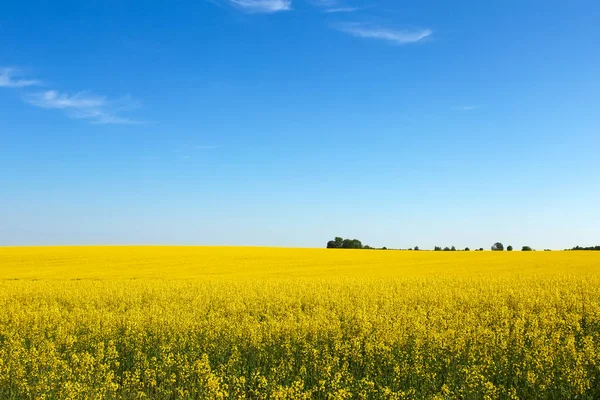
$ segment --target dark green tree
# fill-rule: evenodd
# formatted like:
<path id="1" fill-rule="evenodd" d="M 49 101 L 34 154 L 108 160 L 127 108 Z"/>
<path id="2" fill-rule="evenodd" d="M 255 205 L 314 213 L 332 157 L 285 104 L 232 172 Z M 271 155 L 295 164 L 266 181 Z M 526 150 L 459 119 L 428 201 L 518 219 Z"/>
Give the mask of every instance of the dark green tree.
<path id="1" fill-rule="evenodd" d="M 456 250 L 455 246 L 452 246 L 450 250 L 451 251 L 456 251 Z"/>
<path id="2" fill-rule="evenodd" d="M 327 244 L 327 248 L 342 248 L 344 239 L 341 237 L 335 237 L 334 240 L 328 242 Z"/>
<path id="3" fill-rule="evenodd" d="M 498 242 L 496 242 L 491 248 L 492 251 L 503 251 L 504 249 L 504 245 L 502 243 Z"/>
<path id="4" fill-rule="evenodd" d="M 523 246 L 522 249 L 522 251 L 533 251 L 533 249 L 529 246 Z"/>
<path id="5" fill-rule="evenodd" d="M 362 244 L 359 240 L 355 239 L 344 239 L 341 247 L 345 249 L 362 249 Z"/>
<path id="6" fill-rule="evenodd" d="M 470 249 L 471 248 L 467 247 L 463 250 L 466 251 L 470 251 Z"/>
<path id="7" fill-rule="evenodd" d="M 513 247 L 514 246 L 510 245 L 507 247 L 507 251 L 513 251 Z"/>

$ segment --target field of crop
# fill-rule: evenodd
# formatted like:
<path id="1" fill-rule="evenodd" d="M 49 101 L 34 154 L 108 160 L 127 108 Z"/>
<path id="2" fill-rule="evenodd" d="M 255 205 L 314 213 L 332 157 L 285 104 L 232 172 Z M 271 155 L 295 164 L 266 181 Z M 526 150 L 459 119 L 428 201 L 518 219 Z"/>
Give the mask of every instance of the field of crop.
<path id="1" fill-rule="evenodd" d="M 325 399 L 419 399 L 600 398 L 600 252 L 430 252 L 251 248 L 153 247 L 25 247 L 0 249 L 0 399 L 172 398 Z"/>

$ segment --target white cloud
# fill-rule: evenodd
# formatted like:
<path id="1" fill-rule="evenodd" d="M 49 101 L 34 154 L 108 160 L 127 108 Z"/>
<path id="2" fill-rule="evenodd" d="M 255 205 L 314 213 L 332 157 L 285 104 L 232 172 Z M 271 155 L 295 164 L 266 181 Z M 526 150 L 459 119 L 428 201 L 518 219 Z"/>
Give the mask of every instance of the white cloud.
<path id="1" fill-rule="evenodd" d="M 292 0 L 227 0 L 227 2 L 233 6 L 243 10 L 250 13 L 275 13 L 275 12 L 291 10 L 291 6 Z"/>
<path id="2" fill-rule="evenodd" d="M 139 107 L 139 103 L 127 96 L 121 98 L 117 100 L 110 100 L 105 97 L 94 95 L 88 92 L 79 92 L 74 94 L 62 93 L 55 90 L 46 90 L 39 92 L 25 92 L 23 99 L 28 103 L 42 108 L 63 110 L 69 117 L 87 120 L 92 123 L 101 124 L 139 124 L 143 122 L 121 116 L 122 113 Z M 42 85 L 41 81 L 24 77 L 21 71 L 17 68 L 1 67 L 0 72 L 0 87 L 13 88 L 24 88 Z"/>
<path id="3" fill-rule="evenodd" d="M 339 0 L 309 0 L 309 2 L 315 6 L 319 7 L 324 9 L 324 12 L 329 13 L 347 13 L 356 11 L 360 9 L 359 7 L 354 7 L 348 6 L 343 2 Z"/>
<path id="4" fill-rule="evenodd" d="M 0 87 L 13 88 L 18 88 L 32 86 L 40 85 L 42 83 L 40 81 L 32 79 L 25 79 L 20 73 L 18 69 L 12 68 L 0 68 Z"/>
<path id="5" fill-rule="evenodd" d="M 354 36 L 364 38 L 369 38 L 383 40 L 399 44 L 408 44 L 418 42 L 432 35 L 432 31 L 428 29 L 421 30 L 407 31 L 396 30 L 360 24 L 353 23 L 351 24 L 342 24 L 334 26 L 339 30 Z"/>
<path id="6" fill-rule="evenodd" d="M 94 95 L 87 92 L 80 92 L 73 94 L 61 93 L 54 90 L 49 90 L 42 92 L 28 95 L 25 100 L 31 104 L 42 108 L 63 110 L 69 117 L 80 119 L 84 119 L 97 124 L 139 124 L 143 122 L 123 117 L 118 114 L 121 112 L 136 108 L 140 105 L 127 97 L 114 101 L 109 101 L 106 97 Z"/>

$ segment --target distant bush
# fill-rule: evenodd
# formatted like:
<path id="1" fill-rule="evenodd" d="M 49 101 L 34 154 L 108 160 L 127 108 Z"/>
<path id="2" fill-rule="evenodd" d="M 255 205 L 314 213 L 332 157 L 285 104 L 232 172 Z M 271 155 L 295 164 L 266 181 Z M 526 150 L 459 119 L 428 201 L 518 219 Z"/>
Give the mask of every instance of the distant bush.
<path id="1" fill-rule="evenodd" d="M 507 251 L 513 251 L 513 247 L 514 246 L 510 245 L 507 247 Z"/>
<path id="2" fill-rule="evenodd" d="M 531 247 L 527 246 L 523 246 L 522 249 L 522 251 L 533 251 L 533 249 Z"/>

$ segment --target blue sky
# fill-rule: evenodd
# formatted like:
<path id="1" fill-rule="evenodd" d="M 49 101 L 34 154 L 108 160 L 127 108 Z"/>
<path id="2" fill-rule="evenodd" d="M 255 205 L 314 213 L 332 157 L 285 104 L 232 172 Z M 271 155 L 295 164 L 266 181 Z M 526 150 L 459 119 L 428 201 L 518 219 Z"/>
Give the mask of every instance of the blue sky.
<path id="1" fill-rule="evenodd" d="M 375 246 L 431 248 L 435 245 L 487 247 L 498 240 L 516 247 L 559 248 L 600 243 L 600 50 L 600 4 L 596 1 L 483 1 L 293 0 L 97 1 L 25 1 L 4 3 L 0 19 L 0 245 L 59 244 L 160 244 L 322 246 L 334 236 L 355 237 Z"/>

